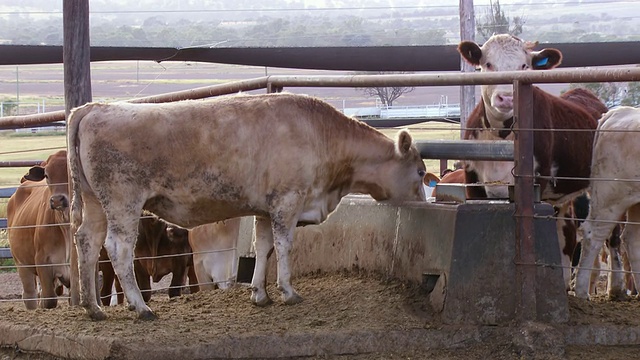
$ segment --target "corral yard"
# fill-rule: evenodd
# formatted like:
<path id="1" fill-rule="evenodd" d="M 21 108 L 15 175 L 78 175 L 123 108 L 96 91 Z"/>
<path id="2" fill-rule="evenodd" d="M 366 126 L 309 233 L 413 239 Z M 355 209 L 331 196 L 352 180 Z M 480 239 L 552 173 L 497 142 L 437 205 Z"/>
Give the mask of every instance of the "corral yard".
<path id="1" fill-rule="evenodd" d="M 303 303 L 293 306 L 285 306 L 280 302 L 274 287 L 269 289 L 275 303 L 262 309 L 250 304 L 248 287 L 239 286 L 227 291 L 202 292 L 169 300 L 165 294 L 155 294 L 150 305 L 160 318 L 152 322 L 136 321 L 134 313 L 121 306 L 105 308 L 109 318 L 101 323 L 89 320 L 82 309 L 63 304 L 58 309 L 27 311 L 20 302 L 0 302 L 0 332 L 5 340 L 11 330 L 28 334 L 23 341 L 68 351 L 70 356 L 79 348 L 91 349 L 88 353 L 99 358 L 108 344 L 111 358 L 193 358 L 277 356 L 294 358 L 304 355 L 314 358 L 393 359 L 516 359 L 523 358 L 560 359 L 603 359 L 636 358 L 640 347 L 626 346 L 595 346 L 595 341 L 588 341 L 589 346 L 568 345 L 565 353 L 552 345 L 562 341 L 562 334 L 578 333 L 582 329 L 592 329 L 592 333 L 607 331 L 623 333 L 625 328 L 637 333 L 640 326 L 640 301 L 614 303 L 598 298 L 590 303 L 569 297 L 571 324 L 552 327 L 536 324 L 523 327 L 501 327 L 455 326 L 442 324 L 425 304 L 425 295 L 420 287 L 382 279 L 379 275 L 356 273 L 310 275 L 297 279 L 294 284 L 305 298 Z M 2 359 L 25 359 L 46 358 L 44 354 L 16 353 L 12 348 L 4 348 Z M 532 342 L 534 350 L 519 345 L 518 331 L 538 334 Z M 3 289 L 15 289 L 16 274 L 2 274 Z M 18 298 L 18 294 L 3 293 L 1 299 Z M 39 337 L 35 333 L 55 335 Z"/>

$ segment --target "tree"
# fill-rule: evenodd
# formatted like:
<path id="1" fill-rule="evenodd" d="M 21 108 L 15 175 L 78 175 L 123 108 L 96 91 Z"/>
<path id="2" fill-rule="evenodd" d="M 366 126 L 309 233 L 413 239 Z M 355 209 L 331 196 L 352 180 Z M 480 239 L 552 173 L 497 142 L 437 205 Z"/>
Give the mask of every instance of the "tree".
<path id="1" fill-rule="evenodd" d="M 525 18 L 521 16 L 510 17 L 504 14 L 506 13 L 501 8 L 499 0 L 490 0 L 490 5 L 488 9 L 486 9 L 483 18 L 477 20 L 477 32 L 483 38 L 482 41 L 486 41 L 494 34 L 509 34 L 517 36 L 523 32 L 523 27 L 525 22 Z"/>
<path id="2" fill-rule="evenodd" d="M 392 106 L 394 101 L 404 94 L 412 92 L 416 87 L 398 87 L 369 87 L 361 89 L 364 94 L 369 96 L 373 96 L 377 97 L 380 101 L 382 105 L 387 106 Z M 408 72 L 365 72 L 360 74 L 403 74 Z"/>
<path id="3" fill-rule="evenodd" d="M 640 106 L 640 82 L 630 82 L 627 87 L 626 92 L 624 96 L 621 101 L 621 105 L 630 106 Z"/>

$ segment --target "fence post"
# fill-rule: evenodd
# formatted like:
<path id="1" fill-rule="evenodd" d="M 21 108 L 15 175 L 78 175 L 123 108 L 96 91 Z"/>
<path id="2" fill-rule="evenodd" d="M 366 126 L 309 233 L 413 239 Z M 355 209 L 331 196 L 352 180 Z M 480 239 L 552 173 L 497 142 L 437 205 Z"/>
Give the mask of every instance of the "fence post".
<path id="1" fill-rule="evenodd" d="M 72 108 L 82 105 L 92 100 L 90 70 L 90 47 L 89 24 L 89 0 L 63 0 L 63 54 L 64 72 L 65 116 L 67 118 Z M 70 249 L 70 260 L 71 286 L 70 291 L 71 305 L 79 305 L 80 301 L 79 292 L 79 276 L 77 250 L 74 245 L 73 236 L 75 229 L 71 228 L 67 235 L 72 239 L 67 239 Z M 70 182 L 69 187 L 69 194 L 73 194 Z"/>
<path id="2" fill-rule="evenodd" d="M 524 83 L 515 79 L 514 83 L 514 117 L 515 133 L 514 156 L 515 162 L 514 195 L 516 214 L 515 218 L 516 224 L 515 254 L 517 297 L 518 301 L 517 308 L 517 320 L 522 321 L 536 320 L 537 316 L 536 305 L 536 269 L 534 265 L 536 257 L 535 253 L 534 232 L 534 203 L 533 191 L 534 187 L 533 168 L 533 151 L 534 145 L 533 124 L 533 86 L 529 83 Z"/>

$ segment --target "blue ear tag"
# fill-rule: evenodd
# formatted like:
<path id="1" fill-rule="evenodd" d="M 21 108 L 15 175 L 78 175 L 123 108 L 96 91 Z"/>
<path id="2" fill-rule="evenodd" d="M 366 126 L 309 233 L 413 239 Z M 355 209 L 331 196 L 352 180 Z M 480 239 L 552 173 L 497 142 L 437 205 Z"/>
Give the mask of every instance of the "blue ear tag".
<path id="1" fill-rule="evenodd" d="M 430 180 L 429 185 L 429 187 L 435 187 L 437 183 L 435 180 Z"/>
<path id="2" fill-rule="evenodd" d="M 535 65 L 538 67 L 542 67 L 547 65 L 548 61 L 548 58 L 546 57 L 544 58 L 542 58 L 536 61 Z"/>

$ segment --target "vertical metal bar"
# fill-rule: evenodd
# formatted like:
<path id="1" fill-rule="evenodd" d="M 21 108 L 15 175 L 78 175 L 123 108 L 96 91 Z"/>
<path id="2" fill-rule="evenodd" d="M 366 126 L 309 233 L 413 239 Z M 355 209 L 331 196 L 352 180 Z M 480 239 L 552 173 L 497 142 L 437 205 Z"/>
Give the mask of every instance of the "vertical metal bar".
<path id="1" fill-rule="evenodd" d="M 475 32 L 476 28 L 474 11 L 473 0 L 459 0 L 460 32 L 460 40 L 462 41 L 466 40 L 475 41 Z M 468 116 L 470 115 L 476 105 L 475 96 L 475 85 L 462 85 L 460 88 L 460 137 L 462 140 L 465 130 Z M 467 62 L 461 57 L 461 72 L 475 72 L 475 67 Z"/>
<path id="2" fill-rule="evenodd" d="M 89 23 L 89 0 L 63 0 L 63 52 L 64 74 L 65 112 L 67 118 L 71 109 L 92 101 L 90 69 L 90 46 Z M 71 239 L 66 239 L 70 245 L 70 258 L 71 266 L 70 270 L 71 282 L 70 293 L 71 305 L 78 305 L 80 301 L 79 296 L 79 279 L 77 251 Z M 71 238 L 76 229 L 71 229 L 68 234 Z M 69 194 L 73 194 L 70 181 Z"/>
<path id="3" fill-rule="evenodd" d="M 446 159 L 440 159 L 440 173 L 436 175 L 440 176 L 448 167 L 448 160 Z"/>
<path id="4" fill-rule="evenodd" d="M 534 143 L 533 124 L 533 86 L 529 83 L 523 83 L 517 80 L 514 83 L 514 94 L 515 106 L 514 110 L 515 136 L 514 152 L 515 164 L 514 194 L 516 211 L 516 235 L 515 244 L 517 297 L 518 301 L 517 308 L 517 317 L 519 321 L 536 320 L 536 269 L 534 265 L 536 259 L 534 238 L 534 197 L 533 193 L 534 183 L 533 173 L 534 169 L 533 154 Z"/>

